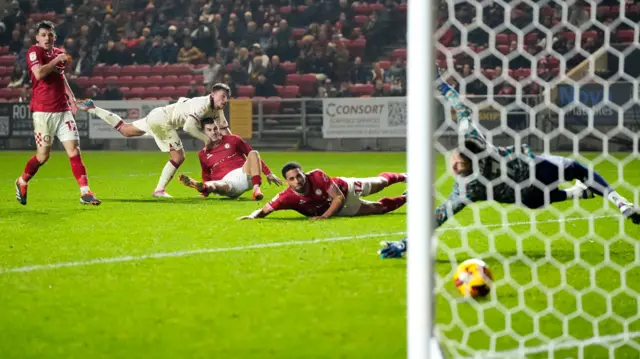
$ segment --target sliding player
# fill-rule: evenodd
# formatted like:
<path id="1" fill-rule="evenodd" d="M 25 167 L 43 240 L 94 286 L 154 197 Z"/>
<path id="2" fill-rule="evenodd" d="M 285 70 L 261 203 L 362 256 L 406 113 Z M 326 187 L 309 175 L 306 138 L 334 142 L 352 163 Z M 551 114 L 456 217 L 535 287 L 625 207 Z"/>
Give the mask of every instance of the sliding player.
<path id="1" fill-rule="evenodd" d="M 615 191 L 600 174 L 594 171 L 591 176 L 588 169 L 577 161 L 560 156 L 534 155 L 526 144 L 518 150 L 513 147 L 498 147 L 488 142 L 472 121 L 470 108 L 463 103 L 457 92 L 443 81 L 438 88 L 455 110 L 460 133 L 464 138 L 462 149 L 454 151 L 451 156 L 451 168 L 457 179 L 452 192 L 444 204 L 436 208 L 435 214 L 436 226 L 440 226 L 451 217 L 463 209 L 467 204 L 478 201 L 494 200 L 500 203 L 519 203 L 528 208 L 535 209 L 574 198 L 585 199 L 593 198 L 595 194 L 606 198 L 616 206 L 624 217 L 628 218 L 635 224 L 640 224 L 640 211 L 630 202 Z M 406 238 L 401 241 L 380 243 L 384 247 L 378 252 L 383 258 L 399 258 L 406 251 L 407 243 Z M 576 180 L 575 185 L 567 189 L 559 189 L 558 185 L 562 182 Z M 485 183 L 493 183 L 492 189 L 487 188 Z M 486 181 L 482 182 L 477 177 L 483 177 Z M 514 188 L 513 184 L 517 184 L 519 189 Z M 502 175 L 503 167 L 507 172 Z M 487 194 L 492 190 L 493 196 Z"/>
<path id="2" fill-rule="evenodd" d="M 283 182 L 274 175 L 266 164 L 261 159 L 258 152 L 252 149 L 248 143 L 238 136 L 234 135 L 222 135 L 218 124 L 211 118 L 205 118 L 202 122 L 205 133 L 211 141 L 213 146 L 209 149 L 205 148 L 199 152 L 199 158 L 202 170 L 202 182 L 197 181 L 183 174 L 179 174 L 179 179 L 184 185 L 196 189 L 206 197 L 211 193 L 232 198 L 236 198 L 253 187 L 253 200 L 262 200 L 263 196 L 260 187 L 262 183 L 261 172 L 265 174 L 269 183 L 274 183 L 280 186 Z"/>
<path id="3" fill-rule="evenodd" d="M 289 162 L 282 169 L 282 174 L 289 187 L 277 195 L 264 207 L 254 212 L 250 215 L 238 218 L 242 220 L 249 219 L 264 218 L 274 211 L 291 209 L 314 220 L 321 219 L 327 219 L 334 216 L 359 216 L 388 213 L 404 205 L 406 201 L 406 195 L 390 198 L 383 198 L 376 202 L 365 201 L 360 198 L 376 193 L 393 184 L 406 181 L 406 175 L 397 173 L 381 173 L 378 177 L 362 178 L 345 178 L 341 177 L 331 178 L 324 172 L 318 169 L 304 173 L 300 165 L 294 162 Z"/>
<path id="4" fill-rule="evenodd" d="M 53 24 L 48 21 L 43 21 L 36 27 L 36 38 L 37 44 L 30 47 L 27 53 L 27 60 L 30 78 L 33 85 L 30 109 L 33 115 L 34 131 L 36 143 L 36 154 L 29 159 L 23 173 L 15 182 L 16 198 L 22 205 L 26 205 L 28 182 L 46 162 L 50 156 L 53 137 L 58 137 L 69 157 L 72 172 L 80 187 L 80 204 L 100 205 L 101 203 L 90 190 L 85 166 L 82 160 L 79 144 L 79 136 L 74 116 L 76 109 L 75 97 L 69 86 L 64 74 L 65 63 L 68 56 L 53 46 L 56 38 Z"/>
<path id="5" fill-rule="evenodd" d="M 166 106 L 153 109 L 145 118 L 129 123 L 124 122 L 118 115 L 96 106 L 92 100 L 88 100 L 78 103 L 79 108 L 97 116 L 112 126 L 125 137 L 136 137 L 148 134 L 154 137 L 156 143 L 162 152 L 169 152 L 171 158 L 164 168 L 156 188 L 153 193 L 154 197 L 172 198 L 166 191 L 166 187 L 185 158 L 185 152 L 180 139 L 176 130 L 180 128 L 194 137 L 203 141 L 206 148 L 211 148 L 213 144 L 209 138 L 202 130 L 201 120 L 206 117 L 214 118 L 223 133 L 230 134 L 229 127 L 223 111 L 230 96 L 230 89 L 226 84 L 218 83 L 213 86 L 211 94 L 207 96 L 196 97 L 191 99 L 181 98 L 175 103 Z"/>

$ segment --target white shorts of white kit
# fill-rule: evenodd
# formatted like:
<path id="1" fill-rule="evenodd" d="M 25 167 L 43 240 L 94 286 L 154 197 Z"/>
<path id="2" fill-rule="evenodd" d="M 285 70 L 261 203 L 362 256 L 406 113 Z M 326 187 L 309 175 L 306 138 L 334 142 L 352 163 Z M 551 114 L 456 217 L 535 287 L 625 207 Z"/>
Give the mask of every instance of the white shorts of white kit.
<path id="1" fill-rule="evenodd" d="M 133 122 L 132 125 L 152 136 L 155 140 L 157 145 L 162 152 L 169 152 L 173 150 L 177 151 L 183 149 L 183 146 L 181 140 L 178 135 L 177 131 L 168 124 L 166 118 L 164 108 L 155 108 L 144 118 Z"/>
<path id="2" fill-rule="evenodd" d="M 79 136 L 75 120 L 71 112 L 69 110 L 64 112 L 33 112 L 34 134 L 37 147 L 48 147 L 52 146 L 54 135 L 62 142 L 73 140 L 79 140 Z"/>
<path id="3" fill-rule="evenodd" d="M 347 183 L 348 187 L 344 205 L 338 212 L 336 216 L 346 216 L 348 217 L 355 216 L 358 212 L 363 204 L 373 203 L 360 198 L 370 195 L 373 180 L 374 181 L 379 181 L 379 178 L 375 177 L 371 178 L 347 178 L 339 177 Z"/>
<path id="4" fill-rule="evenodd" d="M 234 198 L 238 197 L 252 188 L 252 184 L 251 177 L 243 172 L 243 167 L 232 170 L 220 180 L 212 182 L 223 182 L 229 186 L 229 192 L 219 194 L 227 197 Z"/>

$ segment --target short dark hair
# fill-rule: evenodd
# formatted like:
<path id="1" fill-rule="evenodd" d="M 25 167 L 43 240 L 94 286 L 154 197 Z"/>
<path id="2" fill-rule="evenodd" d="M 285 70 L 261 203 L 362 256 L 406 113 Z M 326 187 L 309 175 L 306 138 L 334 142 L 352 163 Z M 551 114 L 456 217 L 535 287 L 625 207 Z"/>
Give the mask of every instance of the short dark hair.
<path id="1" fill-rule="evenodd" d="M 215 119 L 212 117 L 206 117 L 201 120 L 201 128 L 204 129 L 204 126 L 210 124 L 215 124 Z"/>
<path id="2" fill-rule="evenodd" d="M 41 29 L 45 29 L 53 32 L 55 29 L 55 28 L 54 24 L 50 21 L 45 20 L 37 24 L 36 32 L 37 34 L 40 30 Z"/>
<path id="3" fill-rule="evenodd" d="M 302 169 L 301 165 L 296 162 L 288 162 L 283 166 L 281 171 L 283 178 L 287 179 L 286 178 L 286 173 L 291 170 L 296 169 L 302 170 Z"/>
<path id="4" fill-rule="evenodd" d="M 231 94 L 231 91 L 228 85 L 227 85 L 223 83 L 217 83 L 212 86 L 212 92 L 217 92 L 215 91 L 221 90 L 225 91 L 230 98 Z"/>

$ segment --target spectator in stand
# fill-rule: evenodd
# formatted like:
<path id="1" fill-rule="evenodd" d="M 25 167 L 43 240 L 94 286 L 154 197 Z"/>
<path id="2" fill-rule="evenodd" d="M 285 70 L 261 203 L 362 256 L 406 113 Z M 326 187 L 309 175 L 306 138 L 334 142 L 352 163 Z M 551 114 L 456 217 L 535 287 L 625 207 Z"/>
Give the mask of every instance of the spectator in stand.
<path id="1" fill-rule="evenodd" d="M 110 81 L 107 88 L 104 93 L 104 99 L 107 100 L 123 100 L 124 98 L 122 93 L 120 89 L 117 87 L 115 82 L 111 81 Z"/>
<path id="2" fill-rule="evenodd" d="M 196 97 L 201 96 L 196 86 L 196 82 L 195 81 L 191 81 L 190 84 L 190 86 L 186 94 L 187 99 L 188 98 L 192 98 Z"/>
<path id="3" fill-rule="evenodd" d="M 340 13 L 340 16 L 338 21 L 335 26 L 337 31 L 343 38 L 350 39 L 352 35 L 353 31 L 355 27 L 353 22 L 347 18 L 346 14 L 343 12 L 344 13 Z"/>
<path id="4" fill-rule="evenodd" d="M 216 83 L 221 82 L 222 74 L 222 65 L 218 64 L 216 58 L 211 55 L 208 59 L 208 66 L 199 68 L 197 69 L 189 68 L 192 73 L 201 73 L 203 76 L 203 84 L 209 91 L 212 85 Z"/>
<path id="5" fill-rule="evenodd" d="M 285 85 L 287 75 L 285 69 L 280 65 L 280 61 L 279 56 L 275 55 L 271 58 L 271 62 L 266 72 L 266 77 L 269 82 L 276 85 L 281 85 L 281 86 Z"/>
<path id="6" fill-rule="evenodd" d="M 22 48 L 17 55 L 16 60 L 16 64 L 18 64 L 24 68 L 28 67 L 27 66 L 26 56 L 29 49 L 32 45 L 32 41 L 30 38 L 26 37 L 23 40 L 23 46 Z"/>
<path id="7" fill-rule="evenodd" d="M 251 60 L 249 56 L 249 52 L 247 48 L 243 47 L 238 50 L 238 54 L 237 58 L 242 68 L 248 73 L 251 65 Z"/>
<path id="8" fill-rule="evenodd" d="M 265 70 L 269 65 L 270 60 L 269 57 L 264 52 L 262 48 L 259 43 L 255 43 L 252 45 L 252 49 L 253 59 L 257 58 L 261 59 L 262 65 Z"/>
<path id="9" fill-rule="evenodd" d="M 405 96 L 406 92 L 403 85 L 403 82 L 398 79 L 394 79 L 391 85 L 391 91 L 388 96 Z"/>
<path id="10" fill-rule="evenodd" d="M 181 63 L 193 64 L 199 61 L 204 58 L 204 54 L 197 48 L 192 45 L 192 41 L 189 39 L 185 39 L 183 48 L 179 50 L 178 58 L 178 62 Z"/>
<path id="11" fill-rule="evenodd" d="M 104 100 L 104 94 L 102 94 L 97 86 L 98 85 L 93 85 L 88 89 L 86 91 L 85 96 L 92 99 L 99 100 Z"/>
<path id="12" fill-rule="evenodd" d="M 82 47 L 79 51 L 79 55 L 72 64 L 73 68 L 72 74 L 76 76 L 91 76 L 93 69 L 94 65 L 92 60 L 88 53 L 88 49 Z"/>
<path id="13" fill-rule="evenodd" d="M 268 22 L 263 25 L 262 31 L 260 33 L 259 42 L 261 46 L 264 50 L 268 52 L 272 43 L 272 41 L 273 35 L 271 26 Z"/>
<path id="14" fill-rule="evenodd" d="M 351 83 L 358 84 L 363 84 L 367 82 L 367 74 L 363 64 L 362 65 L 362 60 L 359 56 L 354 59 L 354 64 L 350 72 L 350 79 Z"/>
<path id="15" fill-rule="evenodd" d="M 584 6 L 589 6 L 581 0 L 574 2 L 574 4 L 570 6 L 569 13 L 569 18 L 568 16 L 569 23 L 579 28 L 588 23 L 590 19 L 589 13 L 588 13 Z"/>
<path id="16" fill-rule="evenodd" d="M 146 58 L 147 62 L 153 65 L 158 65 L 162 64 L 163 60 L 163 44 L 161 36 L 155 36 L 149 49 Z"/>
<path id="17" fill-rule="evenodd" d="M 72 56 L 72 57 L 76 57 L 78 48 L 77 49 L 77 45 L 75 41 L 72 37 L 68 37 L 65 41 L 64 46 L 63 46 L 66 53 Z"/>
<path id="18" fill-rule="evenodd" d="M 372 97 L 383 97 L 388 95 L 386 92 L 384 88 L 384 84 L 383 80 L 379 79 L 375 81 L 375 87 Z"/>
<path id="19" fill-rule="evenodd" d="M 31 101 L 31 93 L 32 95 L 31 86 L 28 84 L 24 84 L 22 88 L 22 92 L 19 98 L 18 97 L 18 102 L 23 103 L 30 103 Z"/>
<path id="20" fill-rule="evenodd" d="M 379 62 L 374 63 L 374 67 L 371 71 L 371 75 L 370 76 L 371 82 L 377 83 L 379 81 L 385 82 L 385 73 L 384 69 L 382 69 Z"/>
<path id="21" fill-rule="evenodd" d="M 258 82 L 258 78 L 265 75 L 266 71 L 265 67 L 263 65 L 262 59 L 258 57 L 254 57 L 251 69 L 249 76 L 249 80 L 251 84 L 255 86 Z"/>
<path id="22" fill-rule="evenodd" d="M 13 70 L 10 78 L 10 82 L 7 87 L 11 88 L 15 88 L 22 87 L 25 82 L 27 74 L 23 66 L 17 63 Z"/>
<path id="23" fill-rule="evenodd" d="M 331 66 L 329 60 L 323 51 L 319 49 L 313 52 L 310 63 L 310 73 L 321 74 L 327 77 L 331 77 L 333 74 Z"/>
<path id="24" fill-rule="evenodd" d="M 388 71 L 388 75 L 389 77 L 392 81 L 397 80 L 404 82 L 406 81 L 406 67 L 401 58 L 396 58 L 394 62 L 391 66 Z"/>
<path id="25" fill-rule="evenodd" d="M 178 55 L 180 50 L 173 37 L 168 35 L 164 42 L 164 45 L 162 49 L 162 61 L 166 64 L 173 64 L 177 63 Z"/>
<path id="26" fill-rule="evenodd" d="M 351 86 L 350 82 L 348 80 L 341 82 L 340 88 L 339 88 L 337 93 L 337 97 L 352 97 Z"/>
<path id="27" fill-rule="evenodd" d="M 9 43 L 9 51 L 12 53 L 16 54 L 21 50 L 23 45 L 21 37 L 21 34 L 19 30 L 14 30 L 12 33 L 12 37 L 10 42 Z"/>
<path id="28" fill-rule="evenodd" d="M 243 39 L 242 46 L 250 46 L 253 44 L 260 44 L 261 35 L 257 28 L 257 24 L 253 21 L 250 21 L 247 25 L 247 29 Z"/>
<path id="29" fill-rule="evenodd" d="M 235 85 L 239 86 L 243 86 L 248 84 L 249 79 L 247 70 L 241 66 L 240 62 L 238 58 L 233 60 L 231 68 L 229 74 L 231 78 Z"/>
<path id="30" fill-rule="evenodd" d="M 277 91 L 275 87 L 272 83 L 268 81 L 265 75 L 259 75 L 255 87 L 255 96 L 266 97 L 277 96 Z"/>
<path id="31" fill-rule="evenodd" d="M 287 60 L 293 60 L 297 51 L 293 37 L 292 30 L 289 28 L 287 20 L 281 20 L 273 43 L 274 47 L 274 53 L 282 59 Z"/>
<path id="32" fill-rule="evenodd" d="M 99 51 L 97 59 L 97 63 L 103 63 L 108 65 L 112 65 L 118 63 L 118 53 L 115 48 L 115 44 L 114 41 L 108 41 L 105 46 L 104 44 Z"/>
<path id="33" fill-rule="evenodd" d="M 122 66 L 131 65 L 133 64 L 133 56 L 131 51 L 127 47 L 126 43 L 121 41 L 116 43 L 114 47 L 115 52 L 116 56 L 116 63 Z"/>

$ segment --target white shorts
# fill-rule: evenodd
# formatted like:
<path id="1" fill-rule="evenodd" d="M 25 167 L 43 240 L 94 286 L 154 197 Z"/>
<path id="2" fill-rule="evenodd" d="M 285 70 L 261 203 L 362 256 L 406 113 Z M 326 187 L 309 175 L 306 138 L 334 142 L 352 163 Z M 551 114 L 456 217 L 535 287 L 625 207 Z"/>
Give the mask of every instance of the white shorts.
<path id="1" fill-rule="evenodd" d="M 162 152 L 169 152 L 172 150 L 181 150 L 183 146 L 176 130 L 166 123 L 165 113 L 163 108 L 155 108 L 144 118 L 133 122 L 132 125 L 137 128 L 154 137 L 157 145 Z"/>
<path id="2" fill-rule="evenodd" d="M 53 113 L 49 112 L 33 112 L 34 133 L 37 147 L 48 147 L 52 146 L 54 135 L 62 142 L 73 140 L 79 140 L 79 136 L 75 120 L 71 112 L 69 110 L 64 112 L 57 112 Z"/>
<path id="3" fill-rule="evenodd" d="M 349 217 L 354 216 L 358 213 L 362 204 L 372 203 L 360 198 L 370 195 L 373 180 L 380 180 L 377 178 L 347 178 L 339 177 L 347 183 L 348 187 L 344 205 L 338 212 L 336 216 L 345 216 Z"/>
<path id="4" fill-rule="evenodd" d="M 223 177 L 220 181 L 226 183 L 230 188 L 228 192 L 222 195 L 229 197 L 234 198 L 238 197 L 252 188 L 252 184 L 251 177 L 243 172 L 243 167 L 233 170 Z"/>

